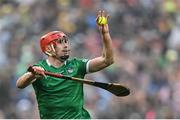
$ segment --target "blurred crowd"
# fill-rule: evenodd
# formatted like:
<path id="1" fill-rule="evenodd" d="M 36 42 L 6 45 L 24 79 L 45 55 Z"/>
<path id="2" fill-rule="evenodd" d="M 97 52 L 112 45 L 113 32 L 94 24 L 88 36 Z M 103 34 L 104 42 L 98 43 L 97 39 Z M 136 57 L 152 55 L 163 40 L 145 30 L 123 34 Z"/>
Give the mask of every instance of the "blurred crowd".
<path id="1" fill-rule="evenodd" d="M 40 50 L 39 43 L 39 38 L 44 34 L 53 30 L 60 30 L 64 32 L 68 35 L 71 42 L 71 53 L 72 57 L 81 57 L 90 59 L 95 57 L 101 55 L 102 45 L 102 41 L 95 21 L 98 10 L 106 10 L 110 16 L 109 23 L 110 31 L 113 42 L 115 57 L 115 63 L 109 67 L 99 72 L 87 75 L 86 78 L 95 80 L 95 81 L 120 83 L 130 88 L 131 94 L 126 97 L 117 97 L 106 91 L 101 89 L 86 85 L 84 86 L 85 102 L 85 106 L 93 118 L 110 119 L 130 119 L 134 118 L 139 119 L 150 119 L 156 118 L 167 119 L 180 118 L 180 56 L 180 0 L 52 0 L 0 0 L 0 96 L 0 118 L 25 118 L 39 118 L 38 110 L 34 92 L 32 85 L 22 90 L 16 87 L 16 79 L 27 71 L 27 67 L 46 57 Z"/>

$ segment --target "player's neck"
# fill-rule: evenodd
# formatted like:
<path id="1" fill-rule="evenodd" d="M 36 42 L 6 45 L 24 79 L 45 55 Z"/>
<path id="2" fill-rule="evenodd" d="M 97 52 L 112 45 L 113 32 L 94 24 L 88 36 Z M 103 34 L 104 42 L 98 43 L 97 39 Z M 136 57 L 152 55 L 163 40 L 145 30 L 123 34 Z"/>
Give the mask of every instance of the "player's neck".
<path id="1" fill-rule="evenodd" d="M 48 60 L 49 64 L 57 68 L 61 67 L 64 63 L 65 62 L 62 62 L 57 59 L 53 57 L 49 56 L 47 60 Z"/>

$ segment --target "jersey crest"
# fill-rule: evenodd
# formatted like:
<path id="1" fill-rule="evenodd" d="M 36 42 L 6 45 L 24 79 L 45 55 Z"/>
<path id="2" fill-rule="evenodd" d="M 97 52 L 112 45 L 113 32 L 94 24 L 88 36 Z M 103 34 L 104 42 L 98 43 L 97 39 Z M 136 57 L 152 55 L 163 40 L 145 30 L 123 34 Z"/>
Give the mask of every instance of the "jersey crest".
<path id="1" fill-rule="evenodd" d="M 67 73 L 71 73 L 69 74 L 73 73 L 74 70 L 73 67 L 69 67 L 67 71 L 69 72 Z"/>

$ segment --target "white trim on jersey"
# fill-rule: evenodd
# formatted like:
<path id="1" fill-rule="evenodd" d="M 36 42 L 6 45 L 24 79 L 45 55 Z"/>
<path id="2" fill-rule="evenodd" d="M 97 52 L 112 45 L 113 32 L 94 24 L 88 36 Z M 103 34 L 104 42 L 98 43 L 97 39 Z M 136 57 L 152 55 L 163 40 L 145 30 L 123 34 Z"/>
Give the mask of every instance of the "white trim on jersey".
<path id="1" fill-rule="evenodd" d="M 46 61 L 49 67 L 50 65 L 51 67 L 51 64 L 47 58 Z M 66 61 L 64 63 L 66 66 Z"/>
<path id="2" fill-rule="evenodd" d="M 46 61 L 48 65 L 48 66 L 52 66 L 51 65 L 48 59 L 46 59 Z"/>
<path id="3" fill-rule="evenodd" d="M 90 73 L 89 70 L 89 66 L 90 60 L 89 60 L 86 65 L 86 73 Z"/>

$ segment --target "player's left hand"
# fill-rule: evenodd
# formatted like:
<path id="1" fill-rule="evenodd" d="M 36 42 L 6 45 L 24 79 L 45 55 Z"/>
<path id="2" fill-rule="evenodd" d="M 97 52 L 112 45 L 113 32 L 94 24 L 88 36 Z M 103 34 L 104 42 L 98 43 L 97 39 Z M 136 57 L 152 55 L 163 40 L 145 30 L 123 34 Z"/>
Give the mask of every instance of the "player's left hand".
<path id="1" fill-rule="evenodd" d="M 108 13 L 103 10 L 100 10 L 97 15 L 96 20 L 96 22 L 100 32 L 103 34 L 105 33 L 109 33 L 109 31 L 108 22 L 107 22 L 107 24 L 102 25 L 98 24 L 98 18 L 101 17 L 105 17 L 107 20 L 108 21 L 109 18 L 109 17 Z"/>

